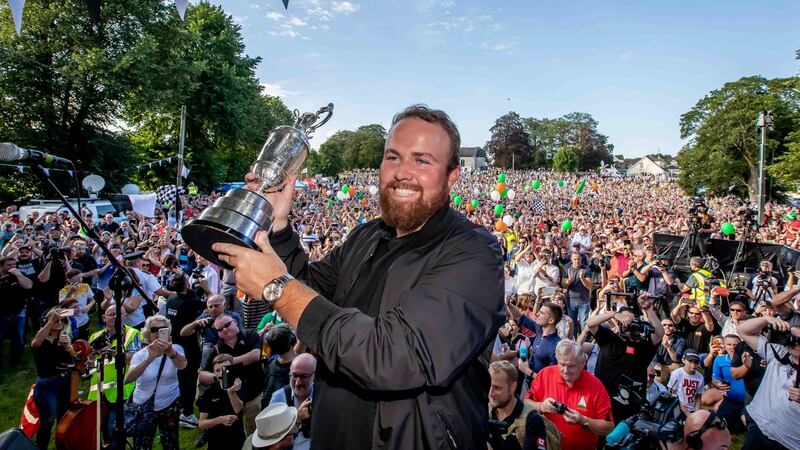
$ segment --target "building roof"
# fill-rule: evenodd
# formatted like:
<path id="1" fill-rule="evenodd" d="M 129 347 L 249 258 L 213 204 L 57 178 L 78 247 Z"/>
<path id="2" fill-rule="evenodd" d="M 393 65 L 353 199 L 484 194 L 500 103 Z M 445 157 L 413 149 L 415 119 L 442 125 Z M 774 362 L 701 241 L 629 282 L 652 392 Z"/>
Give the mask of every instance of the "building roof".
<path id="1" fill-rule="evenodd" d="M 460 157 L 479 157 L 486 158 L 485 152 L 479 147 L 460 147 Z"/>

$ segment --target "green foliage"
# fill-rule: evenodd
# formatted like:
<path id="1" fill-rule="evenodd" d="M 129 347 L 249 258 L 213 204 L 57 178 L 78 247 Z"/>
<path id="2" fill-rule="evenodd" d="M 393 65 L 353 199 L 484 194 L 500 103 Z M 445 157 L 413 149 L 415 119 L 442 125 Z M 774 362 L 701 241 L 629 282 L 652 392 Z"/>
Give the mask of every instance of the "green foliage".
<path id="1" fill-rule="evenodd" d="M 495 167 L 508 168 L 525 169 L 534 167 L 534 157 L 528 134 L 519 115 L 512 111 L 498 118 L 491 130 L 492 134 L 484 149 Z"/>
<path id="2" fill-rule="evenodd" d="M 578 149 L 567 147 L 562 147 L 554 154 L 552 168 L 554 172 L 577 172 L 580 166 L 580 162 L 576 153 Z"/>
<path id="3" fill-rule="evenodd" d="M 756 76 L 739 79 L 711 92 L 680 118 L 681 138 L 689 140 L 677 156 L 681 172 L 678 183 L 688 193 L 692 193 L 699 187 L 705 187 L 711 195 L 723 195 L 731 185 L 740 186 L 753 202 L 757 193 L 757 174 L 760 136 L 755 126 L 758 111 L 767 110 L 773 111 L 775 128 L 767 134 L 766 149 L 767 163 L 771 154 L 780 162 L 790 143 L 789 137 L 797 127 L 798 114 L 800 114 L 800 77 L 770 80 Z M 791 168 L 784 164 L 785 169 Z"/>
<path id="4" fill-rule="evenodd" d="M 309 156 L 307 164 L 309 174 L 321 174 L 327 176 L 334 176 L 343 171 L 364 168 L 378 168 L 381 163 L 387 135 L 387 131 L 381 125 L 372 124 L 359 127 L 356 131 L 344 130 L 337 131 L 317 150 L 312 152 Z"/>
<path id="5" fill-rule="evenodd" d="M 581 170 L 591 170 L 599 166 L 600 160 L 609 162 L 614 146 L 608 143 L 608 137 L 600 133 L 597 129 L 598 123 L 590 114 L 574 112 L 555 119 L 542 118 L 544 119 L 528 118 L 523 119 L 524 126 L 530 137 L 535 162 L 534 167 L 551 166 L 557 151 L 564 147 L 572 147 L 579 159 L 579 166 Z"/>

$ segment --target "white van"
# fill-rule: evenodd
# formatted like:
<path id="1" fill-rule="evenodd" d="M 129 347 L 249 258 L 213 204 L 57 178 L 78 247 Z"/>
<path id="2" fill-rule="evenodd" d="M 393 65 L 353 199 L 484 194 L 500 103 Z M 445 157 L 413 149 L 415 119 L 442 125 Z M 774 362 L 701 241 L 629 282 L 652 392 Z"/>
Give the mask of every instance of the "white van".
<path id="1" fill-rule="evenodd" d="M 19 209 L 20 219 L 23 220 L 30 214 L 35 211 L 39 212 L 40 217 L 48 213 L 59 212 L 67 209 L 60 200 L 51 200 L 35 199 L 30 201 Z M 93 198 L 81 199 L 81 207 L 85 210 L 90 211 L 95 221 L 109 213 L 115 215 L 115 220 L 118 215 L 115 209 L 109 200 Z M 78 207 L 77 199 L 71 198 L 67 200 L 76 211 Z"/>

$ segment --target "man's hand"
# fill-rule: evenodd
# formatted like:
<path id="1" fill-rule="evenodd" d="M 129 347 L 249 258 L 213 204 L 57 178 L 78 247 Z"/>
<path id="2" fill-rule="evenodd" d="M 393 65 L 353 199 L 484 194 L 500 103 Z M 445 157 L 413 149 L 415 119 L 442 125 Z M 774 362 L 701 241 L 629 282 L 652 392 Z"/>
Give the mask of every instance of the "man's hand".
<path id="1" fill-rule="evenodd" d="M 284 263 L 271 247 L 265 231 L 258 231 L 255 240 L 261 251 L 256 250 L 232 244 L 217 243 L 212 246 L 212 250 L 219 253 L 219 259 L 235 268 L 236 286 L 251 297 L 259 300 L 262 296 L 262 292 L 267 283 L 287 273 L 287 269 Z"/>
<path id="2" fill-rule="evenodd" d="M 784 321 L 779 318 L 775 317 L 767 317 L 767 324 L 773 326 L 774 331 L 789 331 L 790 327 L 789 323 Z"/>
<path id="3" fill-rule="evenodd" d="M 231 426 L 237 421 L 238 417 L 237 415 L 226 415 L 218 418 L 219 422 L 221 425 L 230 427 Z"/>
<path id="4" fill-rule="evenodd" d="M 569 408 L 568 407 L 562 416 L 567 423 L 574 424 L 582 424 L 585 420 L 583 416 L 579 413 Z"/>
<path id="5" fill-rule="evenodd" d="M 307 398 L 300 406 L 297 412 L 297 421 L 301 422 L 309 419 L 311 415 L 312 398 Z"/>
<path id="6" fill-rule="evenodd" d="M 297 177 L 295 174 L 290 174 L 287 178 L 283 186 L 271 188 L 265 192 L 261 192 L 273 207 L 273 212 L 272 223 L 273 229 L 277 231 L 282 229 L 288 224 L 288 220 L 294 195 L 294 188 Z M 259 177 L 256 173 L 248 173 L 245 177 L 246 189 L 257 191 L 260 188 Z"/>
<path id="7" fill-rule="evenodd" d="M 625 327 L 629 326 L 632 321 L 632 315 L 628 315 L 620 313 L 615 313 L 612 318 L 617 320 L 624 327 Z"/>
<path id="8" fill-rule="evenodd" d="M 653 306 L 653 302 L 646 294 L 639 297 L 638 301 L 640 308 L 644 311 L 650 310 Z"/>
<path id="9" fill-rule="evenodd" d="M 548 397 L 541 402 L 539 408 L 541 413 L 548 413 L 557 414 L 557 411 L 555 407 L 555 400 Z"/>
<path id="10" fill-rule="evenodd" d="M 671 347 L 670 340 L 670 336 L 669 336 L 665 334 L 662 338 L 661 345 L 666 349 L 670 349 Z"/>
<path id="11" fill-rule="evenodd" d="M 752 364 L 752 357 L 750 353 L 745 351 L 742 355 L 742 362 L 745 367 L 749 369 L 751 368 Z"/>
<path id="12" fill-rule="evenodd" d="M 800 403 L 800 388 L 790 388 L 789 393 L 789 399 L 792 401 Z"/>
<path id="13" fill-rule="evenodd" d="M 232 386 L 227 389 L 227 391 L 229 394 L 238 392 L 240 389 L 242 385 L 241 379 L 240 378 L 236 378 Z"/>

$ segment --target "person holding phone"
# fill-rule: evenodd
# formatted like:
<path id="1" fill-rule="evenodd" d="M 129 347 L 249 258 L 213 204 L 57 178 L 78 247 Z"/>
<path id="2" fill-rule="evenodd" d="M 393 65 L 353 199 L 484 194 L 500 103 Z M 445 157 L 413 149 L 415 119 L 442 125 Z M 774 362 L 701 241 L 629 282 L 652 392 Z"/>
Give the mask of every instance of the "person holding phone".
<path id="1" fill-rule="evenodd" d="M 125 383 L 136 382 L 136 386 L 132 396 L 132 401 L 137 404 L 142 404 L 154 397 L 153 415 L 152 420 L 153 426 L 147 431 L 134 435 L 134 449 L 152 449 L 156 426 L 160 431 L 160 439 L 163 450 L 179 450 L 179 393 L 178 371 L 185 368 L 187 364 L 183 349 L 180 345 L 171 343 L 171 323 L 164 315 L 154 315 L 146 319 L 142 332 L 142 339 L 146 346 L 134 354 L 130 363 L 130 369 L 125 378 Z"/>
<path id="2" fill-rule="evenodd" d="M 212 361 L 215 381 L 200 397 L 197 402 L 200 414 L 199 423 L 200 428 L 207 431 L 208 450 L 232 448 L 236 449 L 241 448 L 246 438 L 242 418 L 243 403 L 237 394 L 242 385 L 241 379 L 235 376 L 235 372 L 231 370 L 234 359 L 232 355 L 224 353 L 216 356 Z"/>

